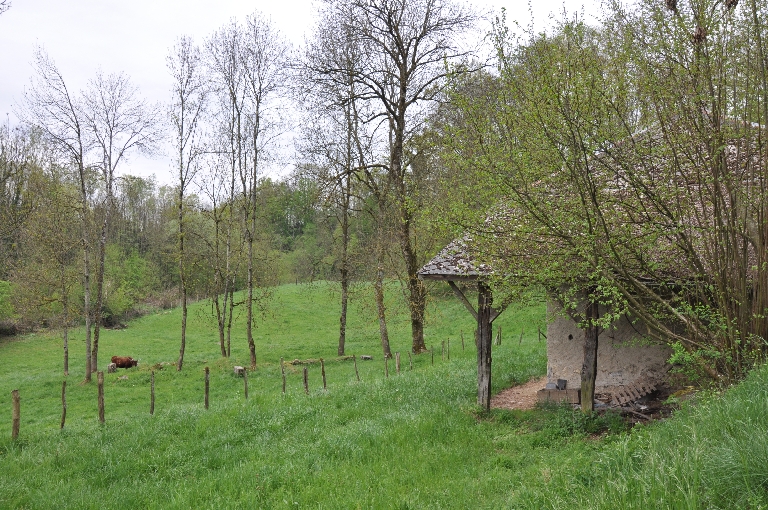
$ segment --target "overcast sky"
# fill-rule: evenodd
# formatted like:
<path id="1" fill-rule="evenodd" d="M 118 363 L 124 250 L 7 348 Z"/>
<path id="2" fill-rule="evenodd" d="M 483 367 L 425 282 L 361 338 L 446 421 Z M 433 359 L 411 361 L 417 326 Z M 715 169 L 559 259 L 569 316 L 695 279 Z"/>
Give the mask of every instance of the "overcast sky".
<path id="1" fill-rule="evenodd" d="M 150 102 L 167 101 L 171 80 L 165 66 L 165 56 L 177 37 L 188 34 L 200 42 L 232 17 L 242 20 L 257 9 L 271 17 L 273 22 L 295 46 L 300 46 L 314 21 L 314 0 L 281 0 L 248 2 L 235 0 L 204 1 L 200 0 L 68 0 L 11 0 L 11 8 L 0 16 L 0 113 L 4 125 L 7 117 L 12 127 L 16 124 L 13 105 L 20 100 L 32 74 L 31 62 L 34 46 L 41 45 L 58 66 L 71 90 L 81 90 L 99 67 L 106 73 L 125 72 Z M 536 30 L 547 27 L 549 14 L 562 12 L 564 6 L 569 12 L 584 10 L 588 19 L 597 11 L 596 0 L 531 0 L 530 4 L 524 0 L 472 0 L 473 5 L 490 12 L 506 8 L 508 21 L 517 21 L 526 26 L 530 23 L 529 9 L 533 9 Z M 162 157 L 151 160 L 135 157 L 128 161 L 120 172 L 144 176 L 155 175 L 160 183 L 171 183 L 170 159 Z"/>

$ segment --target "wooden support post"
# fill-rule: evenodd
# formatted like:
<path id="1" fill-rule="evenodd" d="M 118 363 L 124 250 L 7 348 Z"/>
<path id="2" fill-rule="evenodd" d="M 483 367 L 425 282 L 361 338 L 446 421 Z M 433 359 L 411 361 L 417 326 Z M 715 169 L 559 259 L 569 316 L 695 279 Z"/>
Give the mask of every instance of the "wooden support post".
<path id="1" fill-rule="evenodd" d="M 326 379 L 326 375 L 324 366 L 324 362 L 323 358 L 320 358 L 321 366 L 321 370 L 323 385 L 323 390 L 327 389 Z"/>
<path id="2" fill-rule="evenodd" d="M 388 378 L 388 359 L 389 359 L 386 355 L 385 358 L 385 378 Z"/>
<path id="3" fill-rule="evenodd" d="M 249 369 L 245 368 L 243 373 L 244 379 L 244 396 L 247 401 L 249 397 L 248 390 L 248 378 L 247 374 L 248 370 Z"/>
<path id="4" fill-rule="evenodd" d="M 492 324 L 490 319 L 492 311 L 492 293 L 490 288 L 482 282 L 478 282 L 478 333 L 477 337 L 478 347 L 478 404 L 486 410 L 490 410 L 491 378 L 491 364 Z"/>
<path id="5" fill-rule="evenodd" d="M 356 355 L 353 355 L 353 360 L 355 371 L 357 382 L 360 382 L 360 378 L 356 361 Z"/>
<path id="6" fill-rule="evenodd" d="M 309 394 L 308 383 L 308 368 L 304 366 L 303 371 L 303 380 L 305 392 L 305 394 Z"/>
<path id="7" fill-rule="evenodd" d="M 104 395 L 104 374 L 102 370 L 97 373 L 98 395 L 98 406 L 99 420 L 101 424 L 105 423 Z"/>
<path id="8" fill-rule="evenodd" d="M 395 354 L 396 362 L 396 371 L 399 376 L 400 372 L 400 352 L 396 352 Z"/>
<path id="9" fill-rule="evenodd" d="M 209 387 L 210 375 L 209 377 L 210 369 L 206 365 L 205 369 L 205 373 L 204 404 L 204 408 L 207 409 L 209 408 Z"/>
<path id="10" fill-rule="evenodd" d="M 150 411 L 150 415 L 154 415 L 155 401 L 155 375 L 154 371 L 151 371 L 151 392 Z"/>
<path id="11" fill-rule="evenodd" d="M 409 371 L 412 371 L 413 368 L 412 363 L 412 357 L 410 349 L 408 352 L 409 362 Z"/>
<path id="12" fill-rule="evenodd" d="M 12 397 L 12 439 L 14 440 L 18 438 L 20 426 L 20 399 L 19 390 L 18 389 L 11 391 Z"/>
<path id="13" fill-rule="evenodd" d="M 282 393 L 285 394 L 286 392 L 286 378 L 283 358 L 281 356 L 280 361 L 280 365 L 282 377 Z"/>
<path id="14" fill-rule="evenodd" d="M 62 386 L 62 415 L 60 425 L 60 429 L 63 429 L 65 425 L 66 415 L 67 410 L 66 397 L 66 380 L 64 380 Z"/>

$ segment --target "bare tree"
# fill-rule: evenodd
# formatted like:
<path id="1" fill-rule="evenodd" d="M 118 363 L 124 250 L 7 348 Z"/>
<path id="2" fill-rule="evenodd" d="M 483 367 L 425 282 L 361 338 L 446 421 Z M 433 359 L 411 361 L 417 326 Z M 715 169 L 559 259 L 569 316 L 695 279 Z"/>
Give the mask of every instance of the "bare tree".
<path id="1" fill-rule="evenodd" d="M 462 34 L 473 26 L 475 15 L 449 0 L 419 0 L 415 1 L 395 0 L 330 0 L 324 13 L 324 24 L 350 34 L 362 52 L 361 65 L 354 74 L 358 97 L 378 105 L 379 119 L 383 119 L 388 138 L 386 145 L 386 169 L 396 208 L 399 243 L 407 274 L 406 279 L 407 297 L 411 315 L 412 347 L 414 353 L 426 351 L 423 334 L 426 293 L 424 286 L 417 276 L 419 265 L 412 231 L 414 216 L 412 197 L 413 189 L 409 161 L 404 150 L 407 140 L 417 132 L 424 114 L 423 106 L 435 98 L 440 91 L 448 71 L 446 63 L 463 58 L 467 53 L 460 49 L 458 42 Z M 343 74 L 345 69 L 330 67 L 324 70 L 326 75 Z"/>
<path id="2" fill-rule="evenodd" d="M 232 182 L 230 188 L 234 194 L 236 178 L 239 192 L 238 202 L 243 214 L 243 234 L 247 252 L 246 258 L 247 270 L 246 278 L 247 294 L 245 301 L 247 318 L 246 332 L 252 367 L 256 365 L 255 345 L 252 331 L 256 263 L 254 247 L 257 236 L 257 216 L 258 208 L 257 193 L 260 174 L 267 159 L 268 149 L 280 134 L 279 129 L 280 110 L 278 101 L 281 89 L 285 83 L 285 71 L 289 50 L 288 45 L 269 20 L 257 12 L 246 18 L 244 27 L 233 20 L 215 33 L 207 43 L 206 47 L 220 105 L 220 119 L 227 141 L 225 150 L 230 156 Z M 233 194 L 231 204 L 236 202 Z"/>
<path id="3" fill-rule="evenodd" d="M 289 48 L 287 42 L 269 20 L 256 11 L 246 19 L 239 55 L 243 66 L 247 117 L 246 118 L 250 146 L 249 154 L 250 165 L 246 164 L 241 167 L 240 177 L 243 196 L 244 219 L 245 225 L 244 232 L 247 245 L 247 263 L 246 332 L 251 361 L 251 367 L 255 369 L 256 361 L 255 345 L 253 338 L 254 270 L 254 243 L 256 236 L 258 209 L 257 193 L 259 178 L 267 148 L 272 145 L 279 134 L 279 118 L 276 100 L 285 84 L 287 59 L 289 55 Z"/>
<path id="4" fill-rule="evenodd" d="M 91 272 L 90 265 L 91 247 L 89 241 L 90 215 L 88 181 L 86 156 L 92 145 L 87 135 L 87 118 L 83 110 L 82 99 L 77 95 L 71 94 L 61 73 L 53 61 L 41 48 L 36 48 L 34 55 L 33 66 L 35 73 L 31 81 L 30 88 L 25 91 L 24 100 L 18 115 L 26 122 L 39 128 L 50 141 L 54 149 L 70 164 L 74 166 L 77 172 L 80 191 L 81 240 L 83 250 L 83 275 L 86 363 L 85 381 L 90 381 L 93 368 L 91 342 Z"/>
<path id="5" fill-rule="evenodd" d="M 0 0 L 0 14 L 4 13 L 6 11 L 10 8 L 12 4 L 9 0 Z"/>
<path id="6" fill-rule="evenodd" d="M 83 98 L 84 112 L 88 133 L 100 157 L 98 165 L 101 171 L 104 185 L 104 215 L 99 240 L 99 256 L 97 274 L 97 291 L 94 321 L 94 330 L 92 370 L 97 371 L 98 347 L 103 300 L 104 267 L 107 237 L 107 229 L 110 211 L 114 206 L 114 189 L 116 170 L 132 151 L 152 155 L 160 136 L 160 109 L 147 103 L 138 97 L 138 91 L 124 74 L 112 74 L 105 76 L 99 71 L 89 84 Z"/>
<path id="7" fill-rule="evenodd" d="M 208 85 L 204 75 L 200 51 L 190 38 L 182 37 L 177 42 L 167 59 L 167 66 L 173 79 L 172 100 L 170 107 L 170 115 L 173 129 L 178 171 L 178 256 L 182 313 L 180 354 L 177 363 L 177 371 L 182 369 L 186 340 L 187 306 L 187 284 L 184 247 L 185 235 L 184 199 L 187 188 L 199 169 L 198 161 L 204 153 L 200 144 L 201 122 L 205 109 Z"/>

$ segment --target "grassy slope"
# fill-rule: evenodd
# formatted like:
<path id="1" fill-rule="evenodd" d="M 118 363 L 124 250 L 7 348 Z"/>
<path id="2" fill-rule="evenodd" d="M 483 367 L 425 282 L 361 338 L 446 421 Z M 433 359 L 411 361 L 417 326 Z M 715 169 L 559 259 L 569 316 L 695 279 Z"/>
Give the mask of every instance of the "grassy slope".
<path id="1" fill-rule="evenodd" d="M 389 379 L 384 379 L 375 323 L 362 318 L 373 314 L 356 308 L 350 322 L 348 353 L 375 355 L 374 362 L 359 362 L 362 382 L 356 384 L 351 363 L 334 361 L 337 337 L 337 297 L 324 285 L 279 287 L 272 313 L 256 332 L 260 368 L 249 376 L 251 400 L 242 398 L 242 380 L 231 376 L 231 366 L 248 360 L 241 324 L 233 341 L 233 360 L 220 360 L 213 330 L 199 318 L 193 321 L 185 370 L 179 374 L 171 367 L 156 373 L 157 401 L 155 417 L 149 417 L 149 365 L 177 357 L 178 311 L 146 317 L 122 331 L 106 332 L 101 360 L 115 354 L 138 356 L 144 363 L 138 368 L 106 376 L 107 424 L 97 425 L 95 384 L 81 386 L 82 340 L 74 342 L 67 428 L 60 432 L 60 339 L 38 336 L 0 344 L 0 408 L 9 410 L 0 414 L 0 508 L 8 508 L 518 508 L 766 508 L 768 476 L 767 370 L 760 370 L 738 388 L 679 413 L 674 420 L 597 440 L 584 437 L 591 424 L 566 409 L 525 412 L 499 412 L 478 418 L 475 402 L 476 366 L 474 345 L 461 352 L 458 334 L 474 329 L 470 316 L 450 295 L 431 308 L 427 344 L 451 337 L 451 362 L 416 356 L 414 369 L 396 376 L 391 362 Z M 543 306 L 504 313 L 499 320 L 506 334 L 502 347 L 494 347 L 494 391 L 545 371 L 544 348 L 536 339 L 536 322 L 543 320 Z M 288 359 L 325 357 L 330 389 L 323 393 L 318 366 L 310 366 L 311 395 L 303 395 L 300 368 L 290 369 L 287 396 L 280 395 L 279 357 Z M 403 368 L 407 368 L 408 332 L 406 314 L 392 306 L 392 349 L 403 353 Z M 10 389 L 19 388 L 23 397 L 21 440 L 10 442 Z M 211 409 L 202 407 L 202 367 L 212 366 Z M 522 326 L 527 331 L 520 345 L 517 340 Z"/>
<path id="2" fill-rule="evenodd" d="M 256 333 L 259 369 L 249 375 L 251 400 L 243 400 L 241 379 L 231 376 L 231 366 L 248 360 L 242 324 L 238 324 L 231 360 L 220 360 L 214 329 L 198 315 L 192 322 L 184 371 L 178 373 L 171 367 L 156 372 L 156 416 L 149 417 L 149 366 L 176 358 L 179 316 L 177 311 L 142 318 L 123 331 L 105 331 L 101 349 L 102 366 L 112 353 L 140 358 L 141 367 L 106 375 L 106 427 L 97 425 L 95 384 L 82 385 L 82 338 L 72 341 L 67 426 L 60 432 L 61 340 L 40 334 L 0 345 L 0 393 L 3 408 L 10 409 L 10 389 L 19 388 L 22 396 L 21 441 L 10 443 L 10 420 L 0 420 L 0 507 L 58 507 L 279 507 L 319 503 L 323 507 L 415 507 L 495 506 L 510 479 L 492 476 L 497 467 L 492 422 L 475 419 L 476 366 L 474 345 L 461 352 L 460 330 L 469 338 L 473 329 L 472 317 L 450 295 L 431 308 L 426 344 L 438 346 L 434 368 L 428 355 L 414 357 L 414 371 L 407 371 L 409 340 L 407 316 L 393 305 L 390 322 L 393 350 L 402 352 L 403 373 L 396 377 L 394 363 L 390 362 L 390 379 L 384 379 L 376 322 L 364 319 L 371 311 L 354 309 L 349 328 L 348 353 L 374 355 L 373 362 L 358 362 L 362 383 L 356 383 L 352 363 L 335 361 L 338 315 L 337 296 L 325 285 L 279 287 L 270 313 Z M 534 325 L 544 317 L 542 306 L 505 314 L 498 320 L 506 332 L 528 330 L 520 346 L 517 334 L 508 333 L 503 345 L 495 351 L 494 372 L 496 389 L 542 373 L 545 366 L 543 343 L 538 343 Z M 310 366 L 311 395 L 303 395 L 300 367 L 289 367 L 287 396 L 280 393 L 279 357 L 288 359 L 325 357 L 329 389 L 323 393 L 318 366 Z M 211 410 L 202 409 L 203 366 L 212 366 Z M 451 338 L 451 362 L 440 360 L 439 341 Z M 194 314 L 206 311 L 199 305 Z"/>

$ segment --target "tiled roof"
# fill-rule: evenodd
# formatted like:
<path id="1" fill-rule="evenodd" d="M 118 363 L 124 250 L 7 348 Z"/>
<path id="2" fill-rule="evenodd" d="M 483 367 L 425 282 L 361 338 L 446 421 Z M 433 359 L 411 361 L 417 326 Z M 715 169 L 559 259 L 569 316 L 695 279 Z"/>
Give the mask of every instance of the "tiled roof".
<path id="1" fill-rule="evenodd" d="M 451 279 L 448 277 L 455 277 L 465 279 L 475 279 L 479 276 L 490 274 L 492 271 L 490 267 L 484 264 L 476 265 L 468 249 L 467 242 L 470 239 L 464 238 L 455 240 L 450 243 L 418 271 L 418 277 L 428 279 L 432 278 L 447 279 Z"/>

